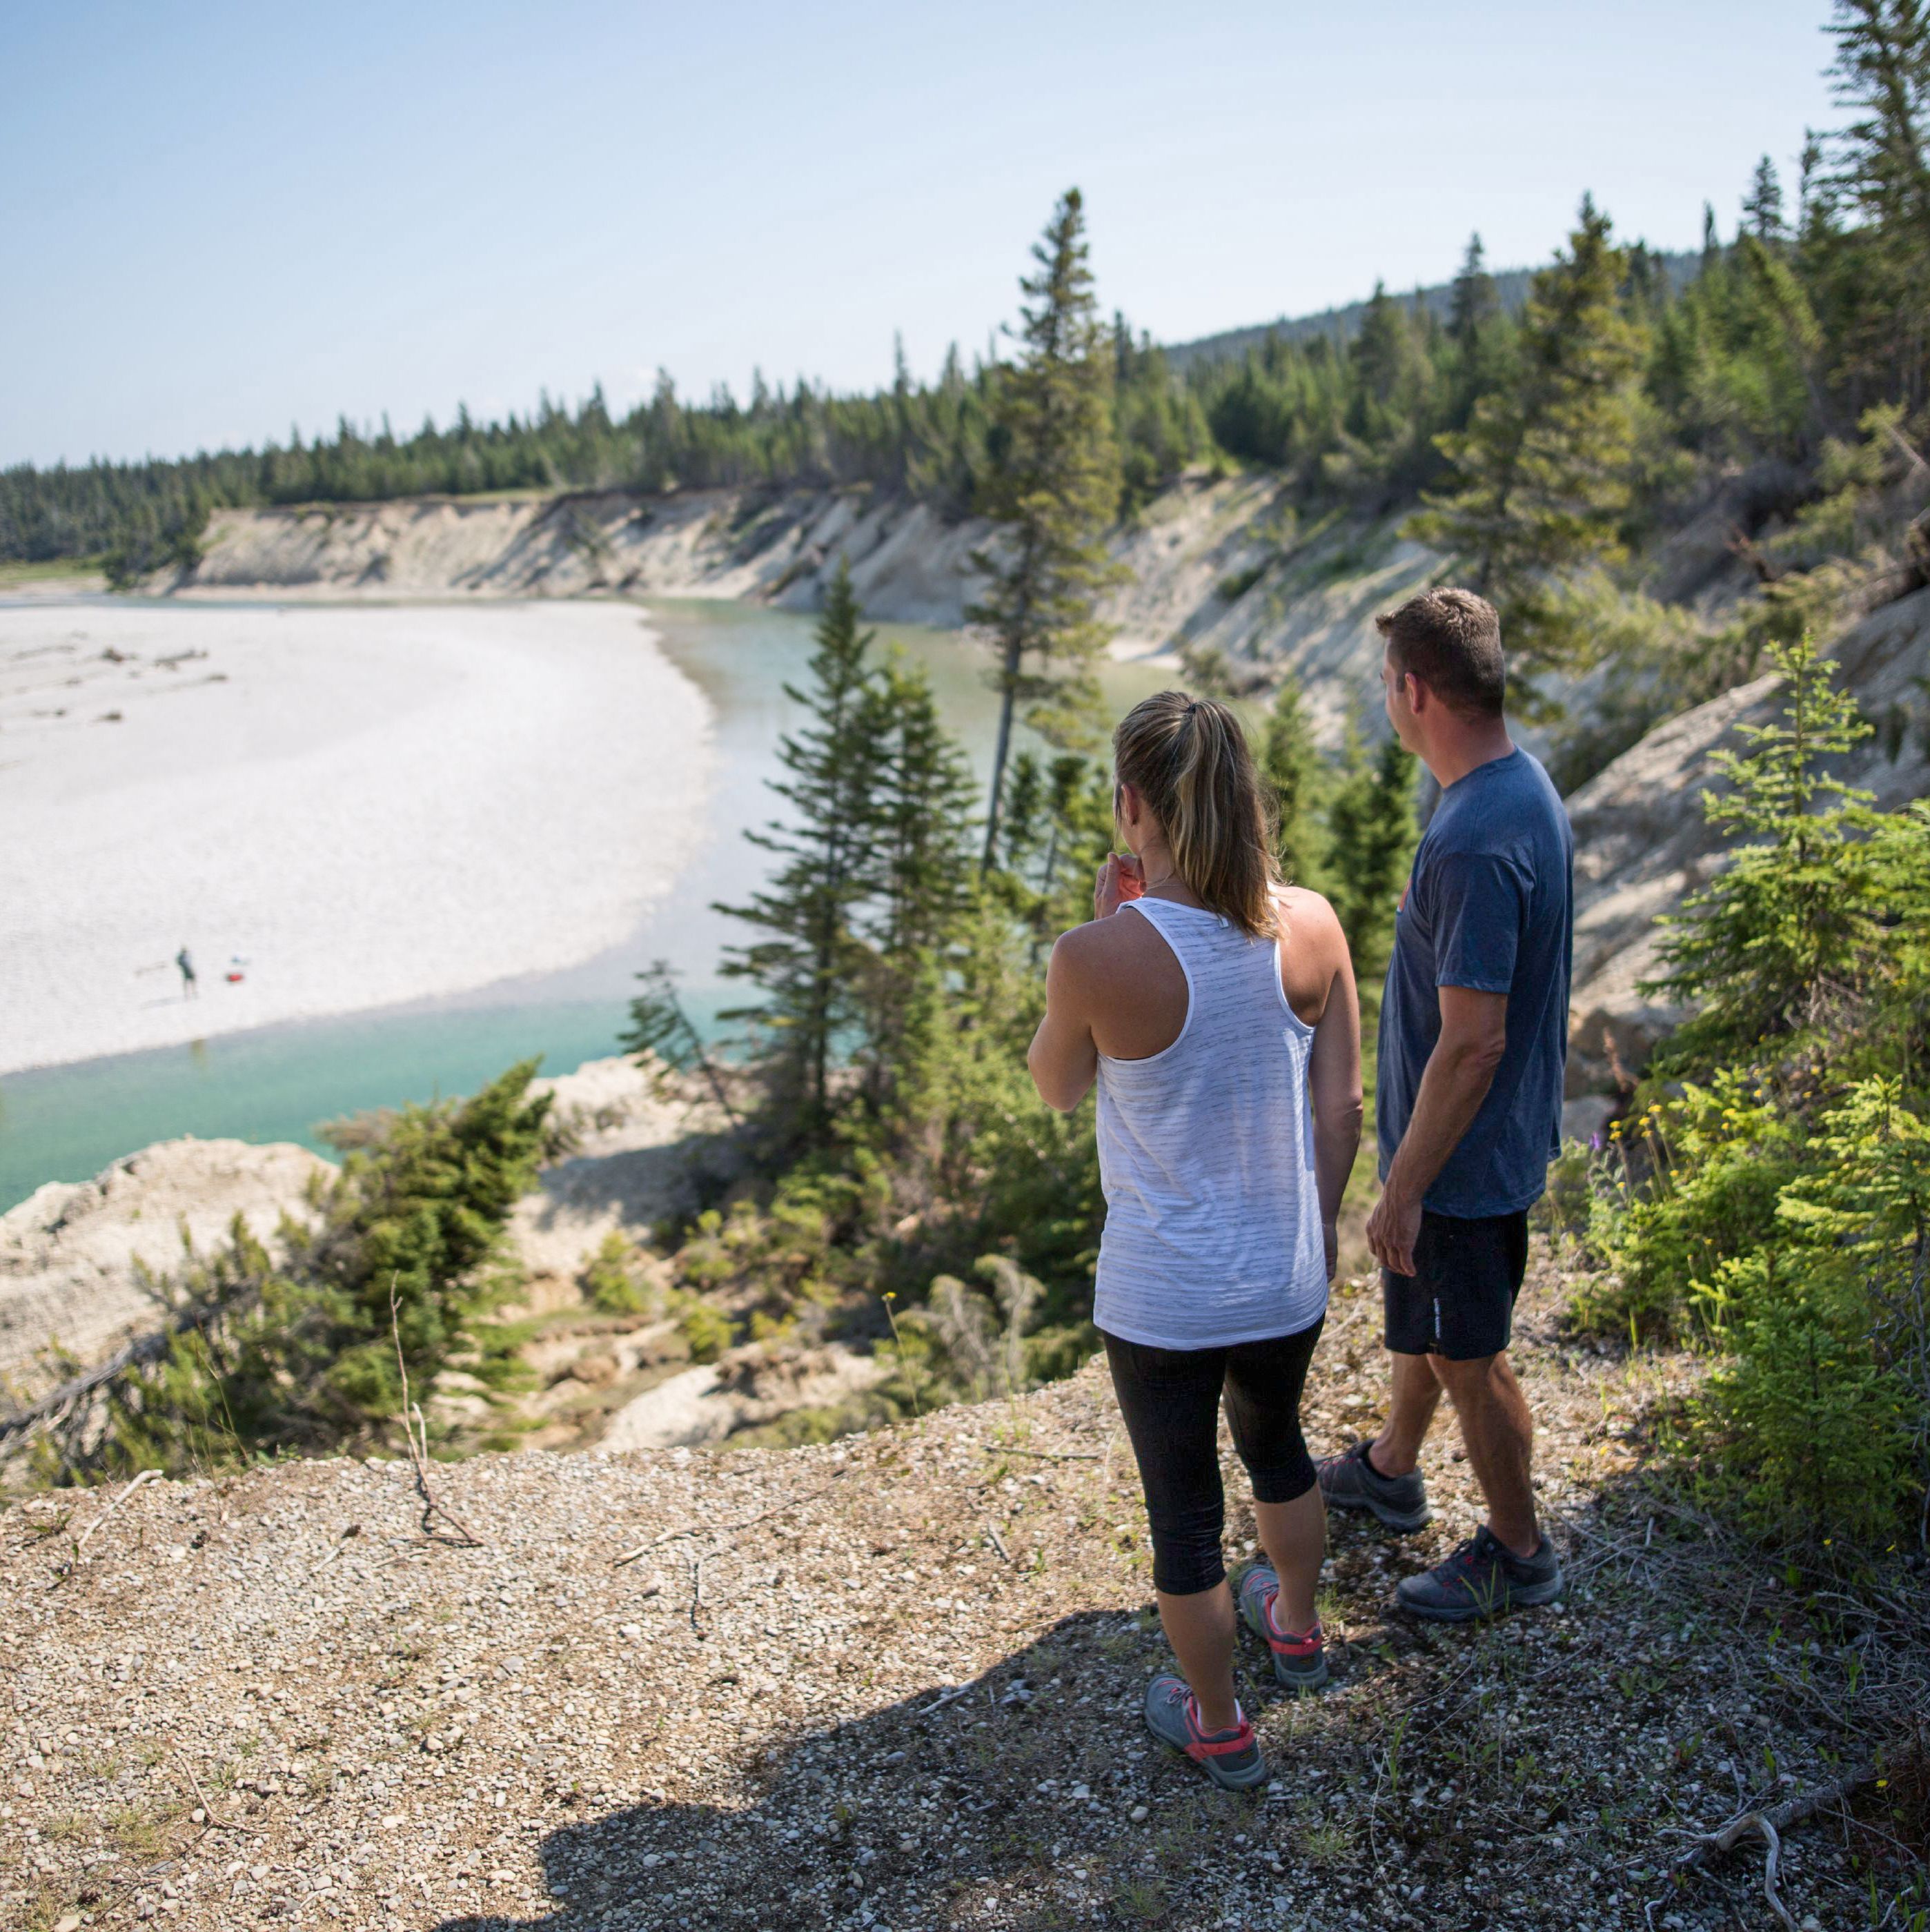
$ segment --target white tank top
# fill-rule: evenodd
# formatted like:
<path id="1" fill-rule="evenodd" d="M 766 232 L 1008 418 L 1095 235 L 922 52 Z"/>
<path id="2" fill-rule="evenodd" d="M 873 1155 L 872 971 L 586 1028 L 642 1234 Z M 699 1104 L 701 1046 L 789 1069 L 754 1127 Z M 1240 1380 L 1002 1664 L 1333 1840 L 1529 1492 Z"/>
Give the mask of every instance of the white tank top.
<path id="1" fill-rule="evenodd" d="M 1250 938 L 1225 918 L 1205 909 L 1148 897 L 1121 907 L 1148 920 L 1175 953 L 1187 982 L 1188 1009 L 1179 1036 L 1160 1053 L 1135 1060 L 1098 1056 L 1097 1148 L 1107 1211 L 1096 1274 L 1094 1320 L 1102 1332 L 1142 1345 L 1187 1351 L 1278 1336 L 1304 1330 L 1325 1312 L 1327 1289 L 1307 1072 L 1313 1032 L 1291 1010 L 1281 982 L 1277 940 Z"/>

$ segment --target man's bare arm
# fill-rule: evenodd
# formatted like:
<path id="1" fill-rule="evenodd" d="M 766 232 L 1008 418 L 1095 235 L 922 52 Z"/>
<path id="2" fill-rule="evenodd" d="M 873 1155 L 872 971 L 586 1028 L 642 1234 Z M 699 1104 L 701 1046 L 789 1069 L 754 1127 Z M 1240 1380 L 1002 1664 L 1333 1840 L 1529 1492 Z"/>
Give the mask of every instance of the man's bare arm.
<path id="1" fill-rule="evenodd" d="M 1414 1274 L 1414 1246 L 1421 1225 L 1422 1197 L 1464 1136 L 1487 1096 L 1505 1047 L 1507 995 L 1445 986 L 1438 990 L 1442 1022 L 1440 1034 L 1425 1068 L 1409 1125 L 1392 1161 L 1367 1232 L 1376 1258 L 1399 1274 Z"/>

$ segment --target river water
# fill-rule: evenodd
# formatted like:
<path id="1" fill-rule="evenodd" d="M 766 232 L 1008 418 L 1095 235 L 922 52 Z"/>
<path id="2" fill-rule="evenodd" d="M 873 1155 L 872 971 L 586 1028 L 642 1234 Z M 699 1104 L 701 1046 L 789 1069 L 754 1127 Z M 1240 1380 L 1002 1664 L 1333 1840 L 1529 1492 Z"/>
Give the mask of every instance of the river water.
<path id="1" fill-rule="evenodd" d="M 719 956 L 747 929 L 713 910 L 713 902 L 743 903 L 758 884 L 769 857 L 742 836 L 782 807 L 768 790 L 779 736 L 797 720 L 782 686 L 803 680 L 812 646 L 812 618 L 752 607 L 695 600 L 653 602 L 648 614 L 666 653 L 705 693 L 715 711 L 717 764 L 704 838 L 671 890 L 623 943 L 576 967 L 407 1005 L 235 1033 L 190 1044 L 15 1073 L 0 1079 L 0 1210 L 47 1181 L 83 1180 L 142 1145 L 185 1134 L 321 1145 L 317 1127 L 345 1113 L 470 1091 L 520 1058 L 535 1058 L 552 1074 L 615 1052 L 636 971 L 660 957 L 677 968 L 692 1014 L 707 1026 L 746 990 L 718 976 Z M 996 702 L 983 681 L 984 656 L 955 634 L 907 626 L 878 626 L 879 645 L 899 650 L 931 674 L 945 716 L 983 776 L 989 770 Z M 1153 667 L 1130 663 L 1109 667 L 1103 677 L 1109 705 L 1119 710 L 1169 680 Z"/>

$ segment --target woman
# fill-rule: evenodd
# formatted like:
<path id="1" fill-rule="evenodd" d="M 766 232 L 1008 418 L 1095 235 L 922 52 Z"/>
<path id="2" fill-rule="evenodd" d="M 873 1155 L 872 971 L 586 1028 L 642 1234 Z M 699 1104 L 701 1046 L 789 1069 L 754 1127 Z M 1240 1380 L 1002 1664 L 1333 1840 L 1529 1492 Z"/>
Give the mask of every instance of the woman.
<path id="1" fill-rule="evenodd" d="M 1348 948 L 1332 909 L 1318 894 L 1279 884 L 1257 773 L 1238 722 L 1223 705 L 1166 692 L 1134 707 L 1115 733 L 1115 823 L 1130 857 L 1108 857 L 1095 885 L 1094 920 L 1059 939 L 1049 965 L 1046 1011 L 1028 1058 L 1040 1094 L 1069 1112 L 1097 1081 L 1098 1147 L 1108 1214 L 1097 1271 L 1095 1317 L 1146 1493 L 1160 1616 L 1184 1678 L 1156 1676 L 1145 1698 L 1147 1724 L 1226 1788 L 1249 1789 L 1266 1779 L 1265 1760 L 1233 1690 L 1235 1607 L 1220 1554 L 1224 1505 L 1216 1440 L 1222 1390 L 1235 1443 L 1250 1476 L 1265 1556 L 1241 1578 L 1238 1612 L 1269 1646 L 1282 1684 L 1316 1688 L 1328 1676 L 1313 1592 L 1324 1551 L 1325 1512 L 1298 1415 L 1300 1392 L 1325 1312 L 1340 1200 L 1357 1150 L 1361 1116 L 1358 1009 Z"/>

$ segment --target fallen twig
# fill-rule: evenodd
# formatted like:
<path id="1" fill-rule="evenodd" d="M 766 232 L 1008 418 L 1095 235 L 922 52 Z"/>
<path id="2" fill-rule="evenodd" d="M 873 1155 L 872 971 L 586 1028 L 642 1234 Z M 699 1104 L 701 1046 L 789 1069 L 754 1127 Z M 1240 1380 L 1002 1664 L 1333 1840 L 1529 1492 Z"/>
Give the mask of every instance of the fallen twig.
<path id="1" fill-rule="evenodd" d="M 828 1492 L 832 1485 L 827 1484 L 812 1491 L 781 1502 L 736 1522 L 719 1525 L 683 1526 L 663 1532 L 612 1559 L 612 1568 L 626 1567 L 665 1544 L 688 1536 L 734 1534 Z"/>
<path id="2" fill-rule="evenodd" d="M 1010 1552 L 996 1525 L 988 1520 L 986 1525 L 987 1533 L 992 1544 L 1002 1561 L 1009 1564 L 1012 1560 Z"/>
<path id="3" fill-rule="evenodd" d="M 311 1576 L 318 1575 L 341 1554 L 348 1541 L 360 1534 L 361 1526 L 358 1522 L 347 1525 L 341 1533 L 335 1544 L 310 1574 Z"/>
<path id="4" fill-rule="evenodd" d="M 401 1383 L 403 1406 L 400 1417 L 414 1472 L 415 1486 L 424 1505 L 422 1526 L 422 1534 L 433 1537 L 431 1520 L 438 1515 L 455 1532 L 463 1546 L 481 1548 L 483 1544 L 435 1498 L 429 1482 L 427 1431 L 419 1406 L 411 1400 L 407 1367 L 401 1341 L 395 1276 L 392 1274 L 389 1295 L 392 1317 L 392 1331 Z"/>
<path id="5" fill-rule="evenodd" d="M 1866 1765 L 1830 1784 L 1798 1794 L 1770 1809 L 1752 1809 L 1733 1819 L 1718 1830 L 1698 1836 L 1676 1862 L 1679 1872 L 1703 1868 L 1733 1850 L 1743 1838 L 1753 1834 L 1760 1835 L 1766 1845 L 1763 1885 L 1766 1899 L 1781 1923 L 1791 1932 L 1797 1932 L 1796 1924 L 1782 1904 L 1775 1886 L 1780 1864 L 1781 1833 L 1829 1805 L 1842 1800 L 1875 1777 L 1874 1765 Z"/>
<path id="6" fill-rule="evenodd" d="M 177 1760 L 192 1793 L 205 1814 L 206 1830 L 218 1829 L 258 1837 L 264 1834 L 254 1828 L 237 1825 L 220 1816 L 200 1786 L 191 1766 L 184 1754 L 177 1752 Z"/>
<path id="7" fill-rule="evenodd" d="M 968 1695 L 973 1687 L 968 1684 L 949 1688 L 941 1694 L 930 1703 L 920 1709 L 918 1714 L 929 1714 Z"/>
<path id="8" fill-rule="evenodd" d="M 143 1469 L 134 1476 L 113 1502 L 89 1526 L 79 1539 L 76 1546 L 77 1557 L 92 1537 L 120 1508 L 137 1490 L 149 1481 L 161 1477 L 164 1472 L 158 1468 Z"/>
<path id="9" fill-rule="evenodd" d="M 996 1456 L 1017 1456 L 1058 1462 L 1066 1462 L 1076 1460 L 1098 1461 L 1103 1459 L 1099 1454 L 1092 1452 L 1051 1452 L 1010 1447 L 1004 1447 L 988 1450 L 987 1454 Z"/>

